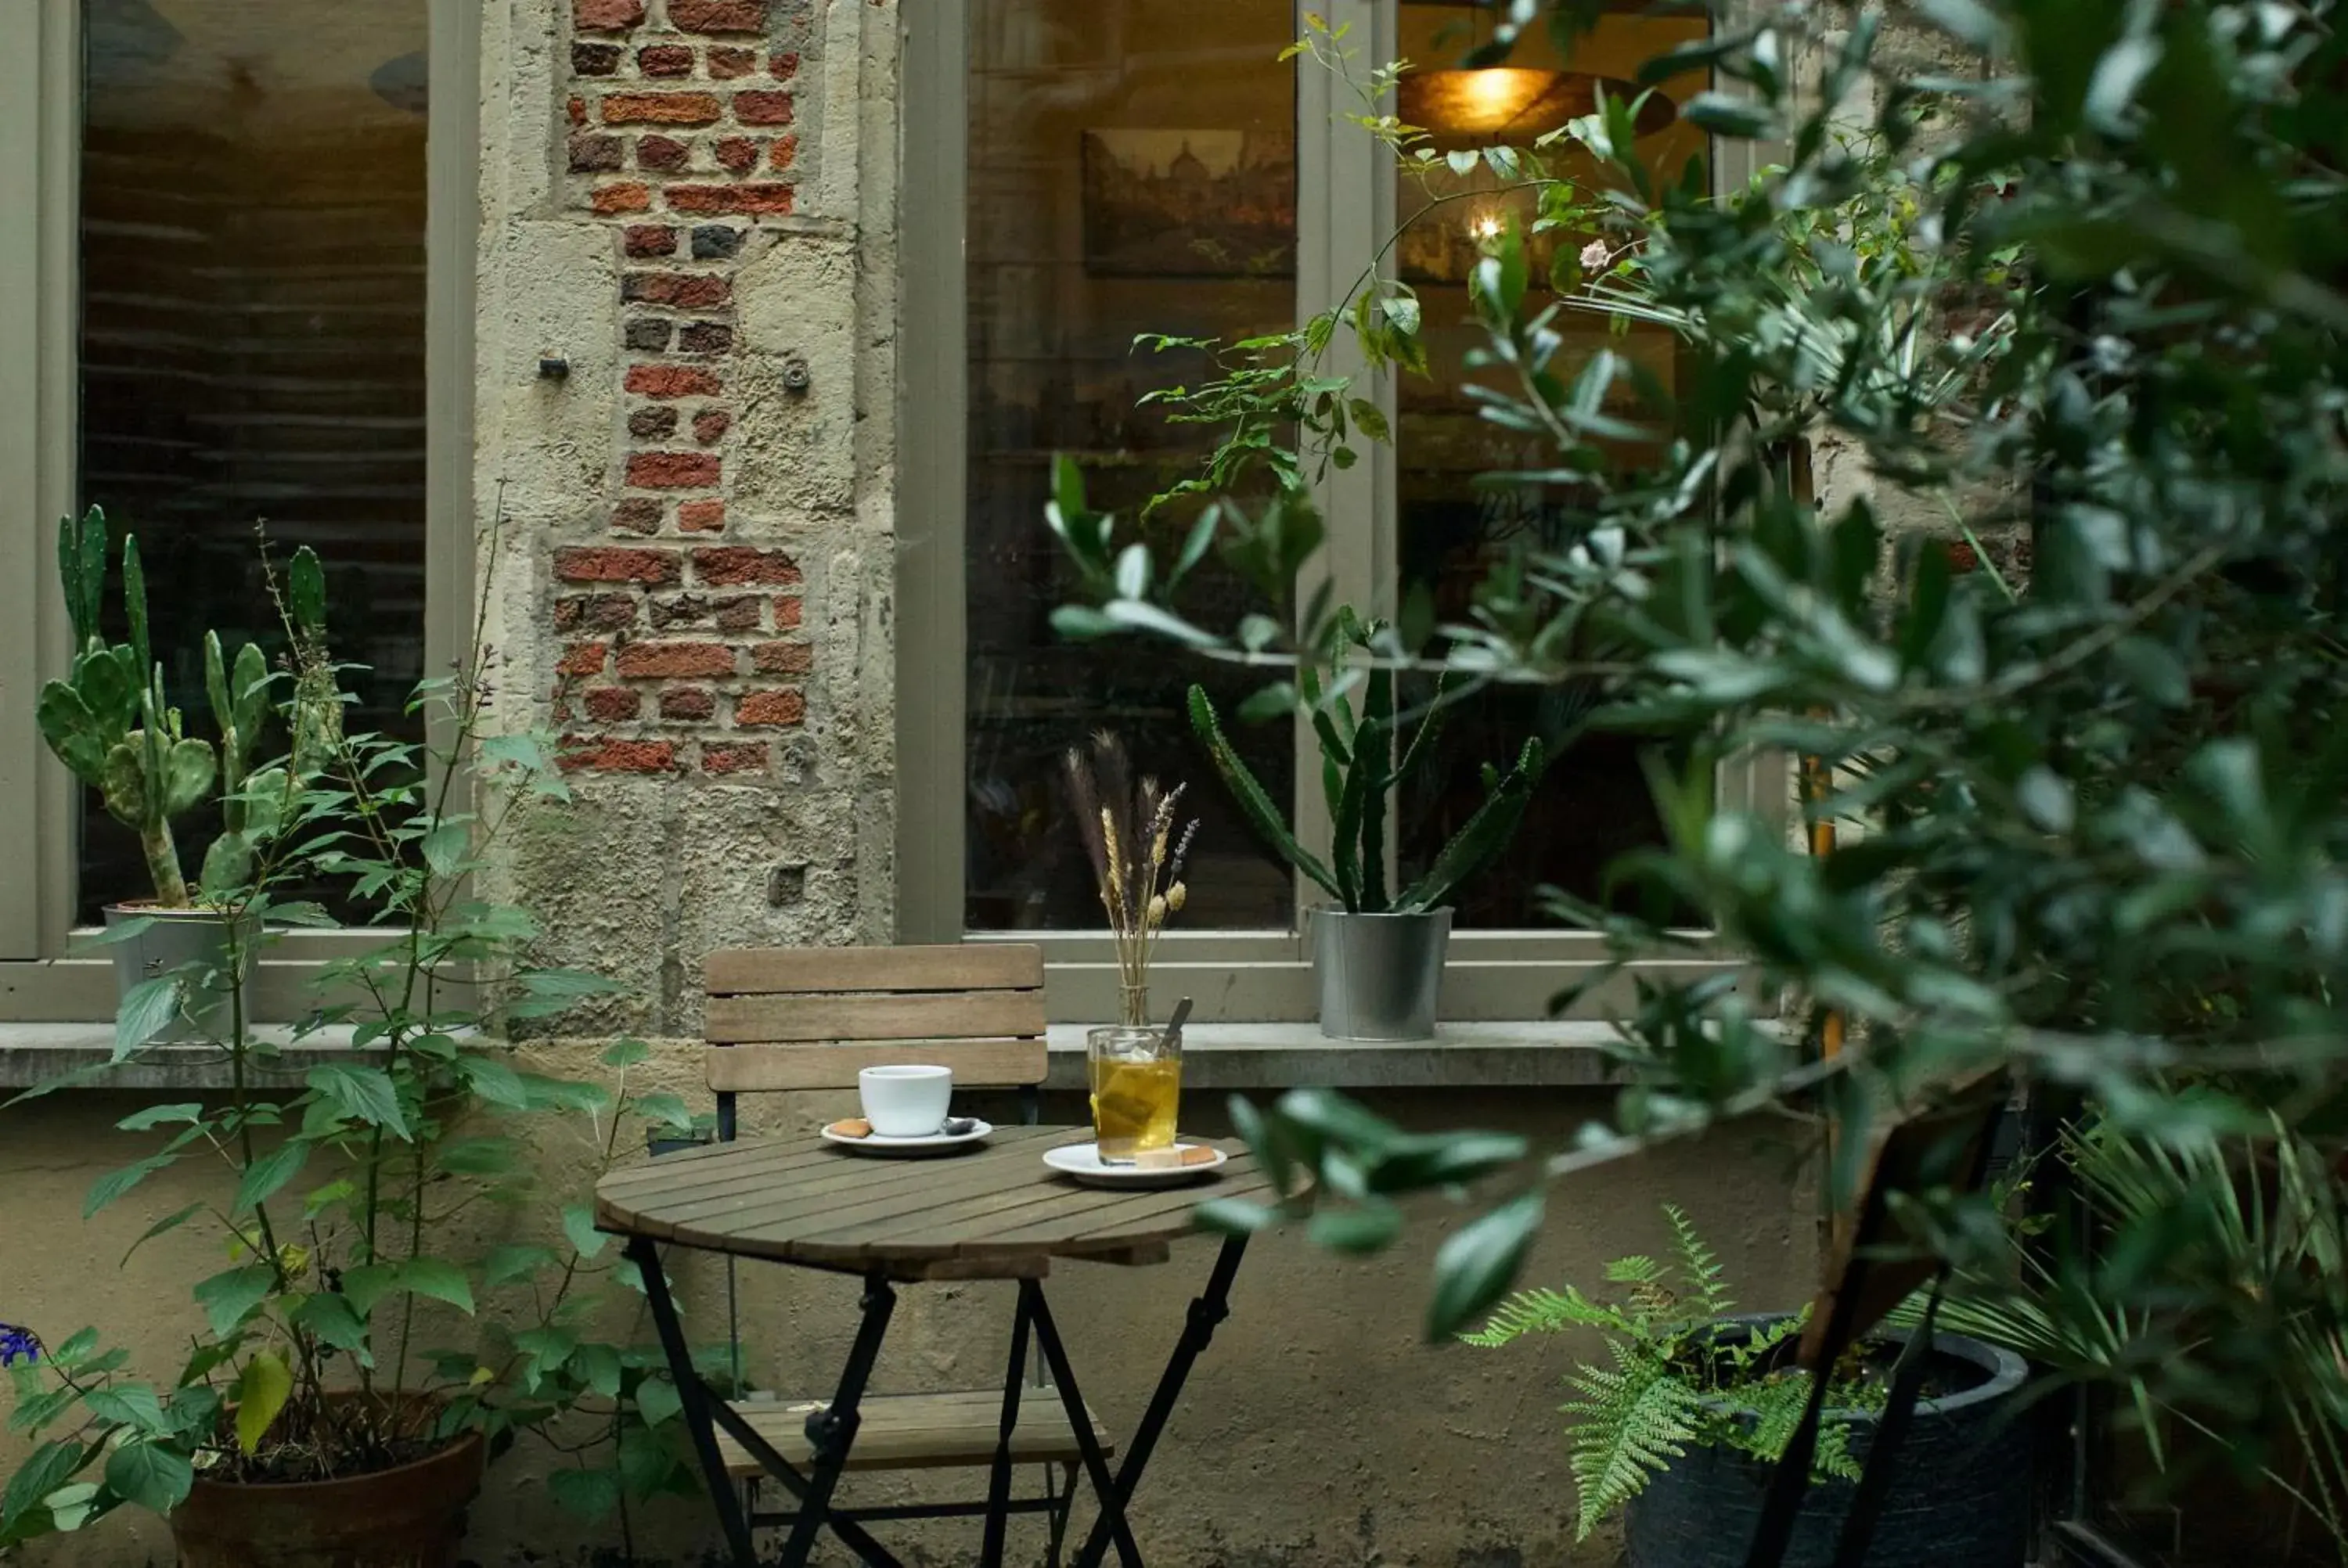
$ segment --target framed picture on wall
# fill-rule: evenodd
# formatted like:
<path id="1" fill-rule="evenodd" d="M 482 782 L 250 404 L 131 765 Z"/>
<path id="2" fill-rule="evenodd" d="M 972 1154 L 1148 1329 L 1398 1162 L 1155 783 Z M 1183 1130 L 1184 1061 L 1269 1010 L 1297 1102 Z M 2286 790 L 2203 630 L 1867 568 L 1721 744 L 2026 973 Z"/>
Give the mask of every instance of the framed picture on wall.
<path id="1" fill-rule="evenodd" d="M 1114 128 L 1086 130 L 1082 149 L 1083 259 L 1087 273 L 1106 277 L 1287 277 L 1293 276 L 1296 173 L 1292 146 L 1230 129 Z"/>

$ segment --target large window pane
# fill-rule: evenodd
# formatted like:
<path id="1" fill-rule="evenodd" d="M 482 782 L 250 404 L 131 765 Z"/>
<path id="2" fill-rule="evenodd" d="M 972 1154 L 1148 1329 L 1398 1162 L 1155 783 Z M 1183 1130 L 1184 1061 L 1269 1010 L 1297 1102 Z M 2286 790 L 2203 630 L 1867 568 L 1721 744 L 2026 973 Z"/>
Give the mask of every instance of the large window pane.
<path id="1" fill-rule="evenodd" d="M 309 544 L 326 560 L 336 657 L 370 667 L 345 679 L 361 698 L 353 728 L 399 731 L 405 693 L 423 671 L 426 0 L 379 0 L 323 7 L 313 0 L 88 0 L 81 194 L 81 497 L 138 534 L 148 573 L 155 649 L 197 733 L 211 733 L 199 652 L 203 630 L 216 628 L 226 643 L 280 641 L 257 564 L 257 524 L 279 554 Z M 149 891 L 137 842 L 92 800 L 84 813 L 79 914 Z M 217 816 L 179 829 L 190 873 Z"/>
<path id="2" fill-rule="evenodd" d="M 1485 167 L 1461 175 L 1440 164 L 1433 173 L 1399 175 L 1397 270 L 1421 298 L 1433 378 L 1400 377 L 1396 426 L 1398 565 L 1404 582 L 1428 585 L 1442 622 L 1467 621 L 1474 586 L 1509 551 L 1557 546 L 1570 538 L 1572 495 L 1562 486 L 1501 489 L 1475 484 L 1476 475 L 1555 466 L 1546 443 L 1483 420 L 1467 393 L 1466 354 L 1484 341 L 1469 306 L 1466 282 L 1484 240 L 1507 221 L 1529 222 L 1530 195 L 1509 190 Z M 1669 738 L 1593 734 L 1571 741 L 1553 760 L 1511 851 L 1460 892 L 1457 921 L 1464 927 L 1505 927 L 1543 924 L 1534 894 L 1543 883 L 1595 895 L 1608 860 L 1659 835 L 1638 753 Z M 1591 76 L 1609 79 L 1618 97 L 1644 61 L 1704 34 L 1704 18 L 1610 15 L 1563 56 L 1546 28 L 1529 29 L 1508 63 L 1509 74 L 1458 75 L 1406 90 L 1405 118 L 1437 128 L 1444 149 L 1523 145 L 1589 108 Z M 1481 765 L 1505 765 L 1529 735 L 1569 738 L 1594 693 L 1568 688 L 1488 688 L 1457 704 L 1447 718 L 1446 743 L 1400 797 L 1399 856 L 1406 878 L 1422 868 L 1482 801 Z M 1601 346 L 1635 359 L 1672 385 L 1675 341 L 1667 329 L 1566 313 L 1557 324 L 1569 337 L 1558 368 L 1568 378 Z M 1401 5 L 1401 54 L 1429 70 L 1457 60 L 1490 28 L 1490 8 L 1411 1 Z M 1704 133 L 1674 116 L 1637 144 L 1653 169 L 1668 179 L 1707 150 Z M 1577 251 L 1591 236 L 1553 232 L 1533 237 L 1535 288 L 1546 291 L 1552 251 Z M 1552 172 L 1584 182 L 1599 178 L 1595 161 L 1560 147 L 1548 156 Z M 1681 105 L 1706 84 L 1699 75 L 1663 83 L 1663 94 Z"/>
<path id="3" fill-rule="evenodd" d="M 1192 783 L 1188 803 L 1203 822 L 1190 873 L 1187 928 L 1287 927 L 1292 880 L 1238 820 L 1189 734 L 1181 696 L 1192 679 L 1206 684 L 1228 712 L 1257 682 L 1183 658 L 1150 639 L 1072 646 L 1055 636 L 1047 617 L 1076 592 L 1041 522 L 1054 452 L 1074 453 L 1086 468 L 1093 504 L 1128 514 L 1171 479 L 1193 469 L 1209 436 L 1136 405 L 1148 388 L 1200 378 L 1200 356 L 1136 354 L 1134 337 L 1144 331 L 1228 338 L 1286 329 L 1295 315 L 1295 68 L 1274 58 L 1292 33 L 1290 8 L 1256 0 L 972 0 L 969 84 L 967 610 L 966 918 L 974 928 L 1098 928 L 1104 922 L 1059 782 L 1060 754 L 1096 726 L 1122 734 L 1138 769 Z M 1234 733 L 1273 800 L 1293 797 L 1293 731 L 1284 723 Z M 1251 608 L 1229 579 L 1197 578 L 1196 611 L 1212 624 L 1230 624 Z M 1149 524 L 1170 534 L 1190 520 L 1176 512 Z"/>

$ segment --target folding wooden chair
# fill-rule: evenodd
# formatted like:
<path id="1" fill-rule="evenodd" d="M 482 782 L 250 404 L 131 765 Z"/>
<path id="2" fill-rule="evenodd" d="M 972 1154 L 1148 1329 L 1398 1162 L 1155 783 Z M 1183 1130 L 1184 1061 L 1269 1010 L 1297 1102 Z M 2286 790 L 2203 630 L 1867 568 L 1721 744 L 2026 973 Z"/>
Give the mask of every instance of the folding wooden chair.
<path id="1" fill-rule="evenodd" d="M 914 1061 L 952 1067 L 956 1088 L 1017 1088 L 1025 1122 L 1036 1122 L 1046 1066 L 1042 949 L 1033 945 L 973 944 L 952 946 L 723 950 L 706 960 L 705 1079 L 716 1100 L 716 1134 L 721 1143 L 736 1137 L 736 1098 L 743 1093 L 853 1088 L 866 1066 Z M 980 1389 L 865 1397 L 848 1471 L 993 1467 L 997 1456 L 1004 1393 L 999 1385 Z M 1051 1532 L 1047 1563 L 1059 1562 L 1081 1448 L 1060 1400 L 1022 1400 L 1008 1446 L 1014 1462 L 1044 1466 L 1044 1491 L 1011 1500 L 1010 1512 L 1046 1513 Z M 735 1404 L 734 1408 L 786 1460 L 805 1465 L 814 1454 L 808 1427 L 826 1408 L 819 1399 Z M 797 1513 L 758 1508 L 761 1465 L 729 1436 L 720 1440 L 728 1472 L 747 1485 L 747 1516 L 753 1526 L 788 1526 Z M 983 1500 L 850 1510 L 855 1521 L 975 1516 L 988 1509 Z M 738 1387 L 740 1346 L 733 1259 L 728 1257 L 729 1336 Z M 1045 1388 L 1041 1356 L 1027 1357 L 1022 1345 L 1011 1360 L 1036 1369 L 1031 1385 Z M 1106 1452 L 1115 1443 L 1095 1416 L 1090 1422 Z"/>

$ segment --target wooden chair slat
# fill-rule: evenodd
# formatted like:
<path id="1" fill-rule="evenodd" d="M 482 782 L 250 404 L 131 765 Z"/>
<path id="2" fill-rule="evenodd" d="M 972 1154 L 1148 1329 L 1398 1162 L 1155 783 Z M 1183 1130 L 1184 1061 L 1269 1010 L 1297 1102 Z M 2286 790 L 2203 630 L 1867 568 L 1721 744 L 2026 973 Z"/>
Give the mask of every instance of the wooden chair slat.
<path id="1" fill-rule="evenodd" d="M 704 1037 L 716 1044 L 778 1043 L 886 1040 L 926 1042 L 956 1040 L 993 1040 L 1045 1034 L 1045 1002 L 1042 991 L 981 991 L 905 995 L 834 996 L 714 996 L 708 999 Z"/>
<path id="2" fill-rule="evenodd" d="M 705 960 L 705 986 L 710 996 L 731 995 L 1040 989 L 1044 983 L 1043 950 L 1034 944 L 983 943 L 932 946 L 718 950 Z"/>
<path id="3" fill-rule="evenodd" d="M 951 1067 L 956 1089 L 1020 1087 L 1043 1082 L 1048 1070 L 1048 1052 L 1043 1039 L 1022 1040 L 925 1040 L 868 1044 L 748 1044 L 711 1046 L 705 1052 L 705 1074 L 708 1087 L 716 1091 L 751 1092 L 855 1088 L 861 1068 L 910 1062 Z"/>
<path id="4" fill-rule="evenodd" d="M 846 1468 L 848 1471 L 983 1466 L 993 1463 L 998 1435 L 1003 1393 L 995 1389 L 867 1397 L 860 1403 L 857 1432 Z M 1056 1396 L 1035 1397 L 1023 1399 L 1009 1447 L 1014 1461 L 1022 1463 L 1075 1461 L 1081 1458 L 1068 1414 Z M 732 1408 L 789 1461 L 805 1466 L 812 1459 L 805 1421 L 824 1401 L 737 1403 Z M 746 1450 L 721 1432 L 719 1445 L 730 1472 L 739 1477 L 761 1473 Z M 1106 1453 L 1114 1455 L 1117 1443 L 1088 1408 L 1086 1416 Z"/>

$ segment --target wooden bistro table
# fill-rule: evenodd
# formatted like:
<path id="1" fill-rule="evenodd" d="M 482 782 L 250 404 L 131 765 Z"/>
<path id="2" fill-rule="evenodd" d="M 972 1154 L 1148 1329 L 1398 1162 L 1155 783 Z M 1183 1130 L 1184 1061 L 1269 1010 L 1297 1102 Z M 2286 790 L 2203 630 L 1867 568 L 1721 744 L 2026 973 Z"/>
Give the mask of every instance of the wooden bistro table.
<path id="1" fill-rule="evenodd" d="M 1043 1164 L 1045 1149 L 1088 1141 L 1090 1127 L 1001 1126 L 975 1151 L 927 1159 L 869 1157 L 815 1137 L 743 1141 L 681 1152 L 603 1178 L 596 1189 L 597 1228 L 625 1238 L 683 1403 L 682 1413 L 738 1568 L 754 1568 L 750 1527 L 716 1435 L 720 1428 L 792 1494 L 798 1507 L 780 1562 L 801 1568 L 826 1525 L 867 1563 L 885 1568 L 899 1563 L 861 1527 L 857 1511 L 831 1509 L 830 1499 L 857 1439 L 860 1404 L 893 1309 L 897 1282 L 1010 1278 L 1019 1284 L 987 1503 L 982 1563 L 994 1568 L 1002 1561 L 1016 1421 L 1031 1327 L 1068 1417 L 1099 1512 L 1076 1568 L 1097 1568 L 1113 1543 L 1125 1568 L 1141 1568 L 1125 1511 L 1193 1362 L 1223 1317 L 1245 1238 L 1226 1238 L 1201 1294 L 1192 1302 L 1152 1398 L 1117 1470 L 1111 1471 L 1045 1298 L 1043 1282 L 1059 1258 L 1143 1265 L 1168 1261 L 1171 1243 L 1193 1233 L 1192 1209 L 1207 1197 L 1272 1198 L 1273 1184 L 1236 1141 L 1219 1143 L 1232 1158 L 1207 1178 L 1174 1187 L 1111 1189 L 1082 1185 Z M 804 1472 L 697 1376 L 659 1257 L 663 1244 L 863 1277 L 860 1323 L 833 1399 L 806 1419 L 809 1460 Z"/>

